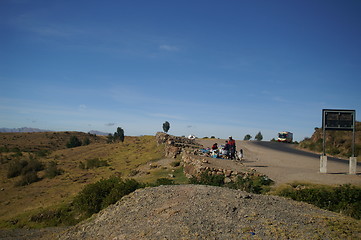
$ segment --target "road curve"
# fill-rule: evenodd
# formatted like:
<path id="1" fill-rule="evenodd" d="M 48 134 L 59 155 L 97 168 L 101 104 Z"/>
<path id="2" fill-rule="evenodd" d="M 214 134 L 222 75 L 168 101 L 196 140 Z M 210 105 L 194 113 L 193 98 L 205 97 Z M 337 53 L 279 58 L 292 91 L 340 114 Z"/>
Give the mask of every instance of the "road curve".
<path id="1" fill-rule="evenodd" d="M 254 141 L 251 143 L 267 148 L 271 148 L 271 149 L 283 152 L 291 153 L 297 155 L 313 158 L 314 158 L 316 162 L 320 160 L 320 154 L 315 153 L 296 148 L 296 145 L 276 142 L 262 141 Z M 346 159 L 342 159 L 328 156 L 328 161 L 336 162 L 348 165 L 350 161 Z M 358 166 L 360 166 L 361 168 L 361 162 L 358 162 Z"/>
<path id="2" fill-rule="evenodd" d="M 300 182 L 308 182 L 312 183 L 334 185 L 351 183 L 349 184 L 361 185 L 361 167 L 359 162 L 356 175 L 348 175 L 349 169 L 348 161 L 340 159 L 330 158 L 327 164 L 327 173 L 320 173 L 320 164 L 319 155 L 297 149 L 293 145 L 274 142 L 240 141 L 236 141 L 237 149 L 238 151 L 241 147 L 243 150 L 245 159 L 243 163 L 245 166 L 253 168 L 262 173 L 270 177 L 278 185 L 297 181 Z M 225 140 L 219 139 L 209 139 L 207 140 L 199 140 L 197 141 L 206 147 L 210 147 L 213 143 L 224 144 Z"/>

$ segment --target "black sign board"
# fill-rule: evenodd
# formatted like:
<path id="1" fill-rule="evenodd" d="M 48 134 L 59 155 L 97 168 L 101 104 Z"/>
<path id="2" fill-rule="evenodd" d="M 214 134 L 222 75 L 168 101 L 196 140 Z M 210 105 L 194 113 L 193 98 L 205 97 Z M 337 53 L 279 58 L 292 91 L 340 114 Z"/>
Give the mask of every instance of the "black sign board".
<path id="1" fill-rule="evenodd" d="M 327 109 L 323 109 L 323 126 L 324 130 L 354 130 L 355 124 L 355 110 L 339 110 Z"/>

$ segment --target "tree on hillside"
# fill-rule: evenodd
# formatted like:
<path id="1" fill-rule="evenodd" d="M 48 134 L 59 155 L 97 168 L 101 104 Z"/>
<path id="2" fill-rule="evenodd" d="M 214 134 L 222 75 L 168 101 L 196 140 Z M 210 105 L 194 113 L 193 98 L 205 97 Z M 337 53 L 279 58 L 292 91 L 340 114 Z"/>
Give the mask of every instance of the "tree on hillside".
<path id="1" fill-rule="evenodd" d="M 246 136 L 245 134 L 244 140 L 248 141 L 249 140 L 253 137 L 249 134 L 247 134 Z"/>
<path id="2" fill-rule="evenodd" d="M 75 136 L 71 136 L 70 140 L 69 141 L 66 145 L 69 149 L 70 148 L 77 147 L 82 145 L 82 142 Z"/>
<path id="3" fill-rule="evenodd" d="M 262 141 L 263 137 L 261 133 L 262 132 L 258 132 L 256 136 L 255 137 L 256 140 L 258 141 Z"/>
<path id="4" fill-rule="evenodd" d="M 166 134 L 169 130 L 170 128 L 170 123 L 167 121 L 166 120 L 163 124 L 163 130 Z"/>
<path id="5" fill-rule="evenodd" d="M 109 133 L 107 137 L 107 143 L 112 143 L 114 139 L 112 134 Z"/>
<path id="6" fill-rule="evenodd" d="M 107 143 L 111 143 L 119 141 L 124 142 L 124 138 L 125 138 L 124 134 L 124 130 L 120 127 L 118 127 L 116 132 L 112 135 L 113 134 L 108 134 L 107 139 Z"/>
<path id="7" fill-rule="evenodd" d="M 120 127 L 118 127 L 117 130 L 118 131 L 114 133 L 114 137 L 115 141 L 120 140 L 122 142 L 124 142 L 124 130 Z"/>

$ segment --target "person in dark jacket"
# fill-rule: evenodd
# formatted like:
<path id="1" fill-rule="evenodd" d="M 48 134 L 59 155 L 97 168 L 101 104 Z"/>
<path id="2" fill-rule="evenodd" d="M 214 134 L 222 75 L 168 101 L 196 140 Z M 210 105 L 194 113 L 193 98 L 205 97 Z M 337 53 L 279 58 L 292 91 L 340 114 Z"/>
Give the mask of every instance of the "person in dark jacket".
<path id="1" fill-rule="evenodd" d="M 231 137 L 233 136 L 230 136 L 228 142 L 229 145 L 230 159 L 235 159 L 236 145 L 235 140 Z"/>

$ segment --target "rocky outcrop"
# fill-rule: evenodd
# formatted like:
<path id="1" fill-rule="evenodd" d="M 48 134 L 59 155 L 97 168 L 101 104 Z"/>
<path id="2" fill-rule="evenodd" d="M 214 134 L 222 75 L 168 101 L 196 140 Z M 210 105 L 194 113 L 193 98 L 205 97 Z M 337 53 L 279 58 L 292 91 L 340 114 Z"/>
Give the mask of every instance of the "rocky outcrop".
<path id="1" fill-rule="evenodd" d="M 184 137 L 179 137 L 170 135 L 162 132 L 158 132 L 156 135 L 156 140 L 158 145 L 160 144 L 164 144 L 165 146 L 165 156 L 169 158 L 175 158 L 180 154 L 186 150 L 191 149 L 196 149 L 201 147 L 202 146 L 198 144 L 192 139 L 188 139 Z"/>

